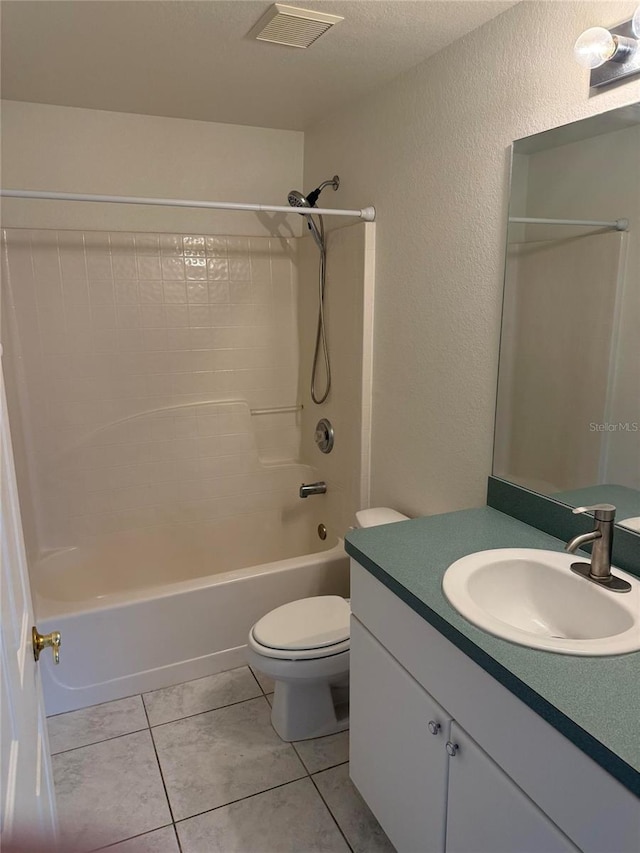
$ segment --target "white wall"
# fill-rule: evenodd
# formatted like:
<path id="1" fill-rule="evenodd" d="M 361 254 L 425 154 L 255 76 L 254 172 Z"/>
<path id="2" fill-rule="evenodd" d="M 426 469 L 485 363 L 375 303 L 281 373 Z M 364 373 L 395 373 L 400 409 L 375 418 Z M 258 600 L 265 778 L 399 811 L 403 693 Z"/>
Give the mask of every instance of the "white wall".
<path id="1" fill-rule="evenodd" d="M 509 148 L 512 140 L 640 99 L 640 83 L 637 79 L 590 96 L 587 73 L 574 62 L 571 49 L 578 34 L 589 25 L 610 24 L 631 16 L 637 3 L 523 2 L 385 87 L 329 117 L 305 133 L 305 187 L 334 173 L 341 174 L 340 203 L 347 208 L 373 203 L 377 210 L 376 306 L 374 361 L 372 503 L 393 505 L 410 513 L 430 513 L 483 504 L 491 461 L 507 203 Z"/>
<path id="2" fill-rule="evenodd" d="M 303 134 L 299 132 L 10 101 L 2 101 L 2 185 L 8 188 L 274 204 L 286 204 L 287 191 L 302 184 Z M 3 199 L 2 211 L 4 227 L 177 232 L 255 236 L 292 236 L 300 233 L 299 215 L 261 214 L 66 202 Z"/>

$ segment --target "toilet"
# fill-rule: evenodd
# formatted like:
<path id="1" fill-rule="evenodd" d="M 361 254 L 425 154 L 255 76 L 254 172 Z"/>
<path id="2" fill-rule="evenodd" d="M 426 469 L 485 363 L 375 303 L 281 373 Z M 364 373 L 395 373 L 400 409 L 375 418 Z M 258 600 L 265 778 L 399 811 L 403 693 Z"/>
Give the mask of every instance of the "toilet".
<path id="1" fill-rule="evenodd" d="M 282 740 L 290 742 L 323 736 L 347 729 L 349 725 L 348 704 L 350 630 L 350 605 L 347 599 L 331 595 L 305 598 L 282 605 L 263 616 L 249 631 L 247 656 L 250 667 L 274 679 L 275 683 L 271 720 L 274 728 Z M 407 520 L 407 516 L 387 507 L 379 507 L 356 512 L 356 526 L 364 528 Z"/>

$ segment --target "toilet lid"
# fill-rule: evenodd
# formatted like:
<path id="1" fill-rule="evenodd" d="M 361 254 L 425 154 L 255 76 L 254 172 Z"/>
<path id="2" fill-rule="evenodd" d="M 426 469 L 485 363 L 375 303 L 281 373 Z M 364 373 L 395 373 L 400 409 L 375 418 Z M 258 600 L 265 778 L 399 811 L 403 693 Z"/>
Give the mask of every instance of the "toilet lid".
<path id="1" fill-rule="evenodd" d="M 284 650 L 303 650 L 323 648 L 337 644 L 349 639 L 350 605 L 340 596 L 319 596 L 295 601 L 276 608 L 257 622 L 253 629 L 253 636 L 262 646 Z"/>

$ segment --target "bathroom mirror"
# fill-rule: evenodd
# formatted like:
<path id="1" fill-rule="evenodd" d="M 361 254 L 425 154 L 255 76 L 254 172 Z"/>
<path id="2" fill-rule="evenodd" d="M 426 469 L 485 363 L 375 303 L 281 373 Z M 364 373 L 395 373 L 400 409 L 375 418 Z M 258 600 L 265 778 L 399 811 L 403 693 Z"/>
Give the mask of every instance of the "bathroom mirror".
<path id="1" fill-rule="evenodd" d="M 513 149 L 493 468 L 495 476 L 574 506 L 604 502 L 616 504 L 618 523 L 640 533 L 640 159 L 640 104 L 634 104 L 514 142 Z"/>

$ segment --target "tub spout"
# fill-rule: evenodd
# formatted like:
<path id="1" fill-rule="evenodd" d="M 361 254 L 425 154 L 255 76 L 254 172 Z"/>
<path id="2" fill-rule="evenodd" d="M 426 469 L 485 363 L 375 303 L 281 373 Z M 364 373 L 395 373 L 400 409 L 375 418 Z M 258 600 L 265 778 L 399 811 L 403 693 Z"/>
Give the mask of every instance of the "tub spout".
<path id="1" fill-rule="evenodd" d="M 301 484 L 299 491 L 299 498 L 306 498 L 310 495 L 321 494 L 325 494 L 327 490 L 326 482 L 322 481 L 310 484 Z"/>

